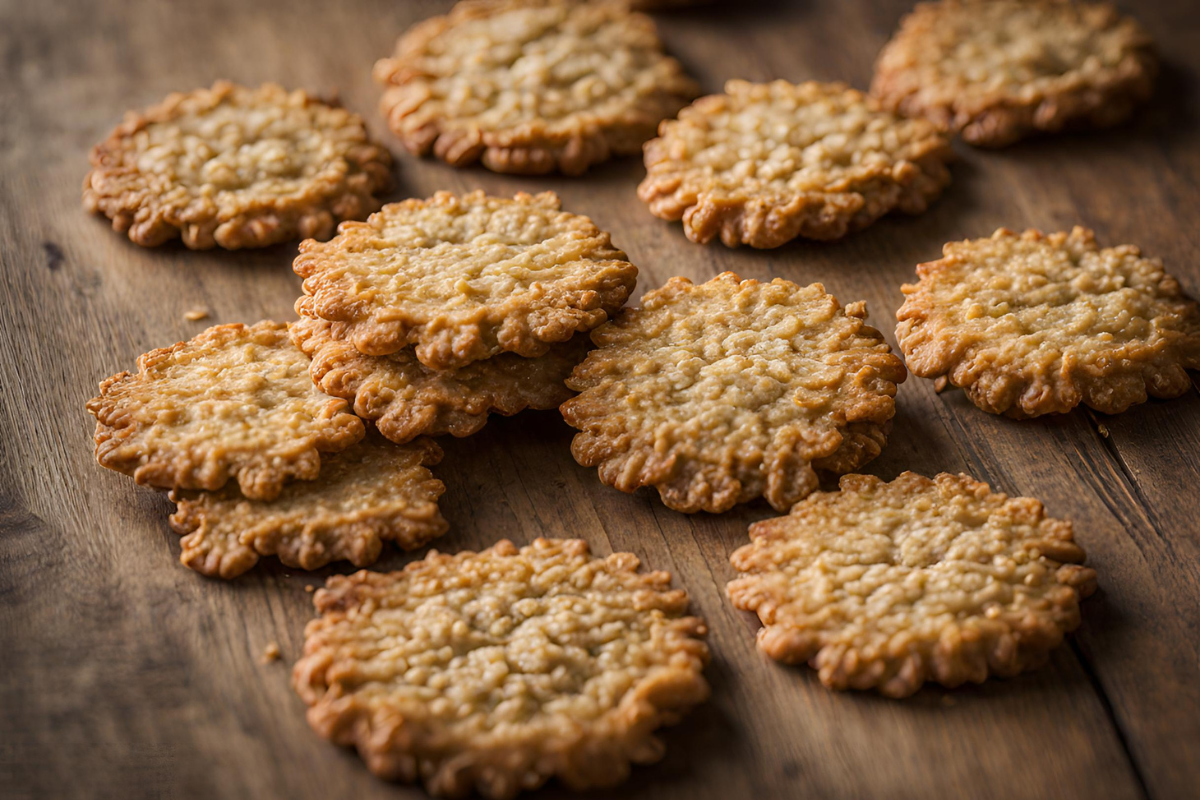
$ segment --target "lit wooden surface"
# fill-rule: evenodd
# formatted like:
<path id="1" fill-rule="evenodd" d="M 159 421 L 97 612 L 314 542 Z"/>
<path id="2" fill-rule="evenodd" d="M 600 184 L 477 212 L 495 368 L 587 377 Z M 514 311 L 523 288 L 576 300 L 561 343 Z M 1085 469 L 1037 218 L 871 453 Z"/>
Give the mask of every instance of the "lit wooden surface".
<path id="1" fill-rule="evenodd" d="M 21 798 L 416 797 L 418 790 L 377 782 L 352 754 L 326 744 L 308 728 L 288 678 L 312 604 L 306 589 L 335 570 L 300 575 L 270 562 L 231 584 L 204 579 L 180 566 L 166 499 L 94 464 L 85 402 L 108 374 L 132 367 L 140 352 L 190 337 L 214 322 L 290 319 L 299 282 L 289 269 L 295 245 L 236 253 L 137 248 L 79 208 L 88 148 L 132 109 L 224 77 L 251 84 L 268 80 L 339 96 L 383 135 L 369 68 L 407 25 L 447 6 L 430 2 L 21 2 L 2 0 L 4 75 L 0 91 L 0 796 Z M 981 413 L 954 391 L 937 397 L 930 382 L 912 378 L 902 386 L 893 440 L 869 471 L 889 479 L 901 471 L 966 471 L 1005 490 L 1042 498 L 1052 514 L 1072 518 L 1103 589 L 1085 604 L 1083 628 L 1039 672 L 958 691 L 927 689 L 908 701 L 827 692 L 807 669 L 777 667 L 754 651 L 755 620 L 725 601 L 729 553 L 746 540 L 746 524 L 772 514 L 762 502 L 719 516 L 675 514 L 649 493 L 628 496 L 603 486 L 568 454 L 571 432 L 552 411 L 492 422 L 476 438 L 446 442 L 444 511 L 453 525 L 440 549 L 481 548 L 501 537 L 582 536 L 599 552 L 631 550 L 652 567 L 670 569 L 711 625 L 713 699 L 667 735 L 668 756 L 610 796 L 670 798 L 1196 797 L 1200 766 L 1200 394 L 1143 405 L 1112 419 L 1085 412 L 1020 424 Z M 1161 43 L 1167 65 L 1156 99 L 1122 130 L 1035 141 L 993 154 L 962 148 L 950 191 L 923 217 L 892 217 L 838 244 L 799 243 L 766 253 L 690 244 L 678 228 L 651 217 L 633 193 L 643 171 L 637 159 L 608 164 L 579 179 L 505 177 L 399 157 L 397 198 L 481 187 L 495 193 L 554 188 L 568 209 L 591 215 L 643 271 L 637 296 L 679 273 L 702 281 L 728 268 L 748 277 L 819 281 L 845 302 L 864 299 L 890 341 L 902 283 L 947 240 L 986 235 L 996 228 L 1093 226 L 1104 243 L 1134 242 L 1163 259 L 1194 296 L 1200 293 L 1199 11 L 1193 2 L 1137 3 L 1137 13 Z M 843 79 L 865 87 L 874 57 L 908 4 L 902 0 L 815 0 L 793 3 L 716 3 L 707 10 L 659 16 L 667 44 L 711 92 L 727 78 Z M 271 641 L 280 644 L 284 660 L 261 666 L 258 657 Z M 214 311 L 205 323 L 186 322 L 184 312 L 199 305 Z M 391 551 L 376 568 L 395 568 L 407 560 Z M 537 796 L 563 795 L 553 783 Z"/>

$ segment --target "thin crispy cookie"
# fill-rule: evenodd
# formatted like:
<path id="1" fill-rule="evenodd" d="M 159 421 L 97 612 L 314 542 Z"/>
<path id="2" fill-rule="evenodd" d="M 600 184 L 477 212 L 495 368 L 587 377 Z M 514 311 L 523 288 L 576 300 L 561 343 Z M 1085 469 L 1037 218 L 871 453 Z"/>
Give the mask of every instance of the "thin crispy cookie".
<path id="1" fill-rule="evenodd" d="M 996 676 L 1008 677 L 1038 666 L 1080 623 L 1079 600 L 1095 591 L 1095 571 L 1082 566 L 1084 551 L 1074 543 L 1071 522 L 1046 517 L 1041 502 L 1027 497 L 1010 498 L 964 475 L 939 474 L 933 481 L 907 471 L 889 484 L 868 475 L 843 476 L 839 491 L 812 494 L 787 515 L 751 525 L 751 543 L 735 551 L 730 560 L 741 576 L 728 584 L 728 594 L 736 607 L 757 613 L 765 626 L 758 632 L 758 647 L 772 658 L 790 664 L 808 662 L 831 689 L 876 689 L 889 697 L 906 697 L 930 680 L 951 687 Z"/>
<path id="2" fill-rule="evenodd" d="M 264 321 L 251 326 L 232 324 L 213 327 L 186 342 L 147 353 L 138 359 L 138 373 L 117 373 L 100 384 L 100 395 L 89 401 L 86 408 L 96 419 L 96 458 L 101 465 L 133 477 L 140 484 L 164 488 L 218 490 L 233 477 L 245 495 L 260 501 L 278 497 L 285 481 L 316 479 L 322 461 L 318 453 L 343 451 L 365 435 L 361 420 L 347 412 L 347 402 L 319 393 L 308 375 L 308 358 L 289 341 L 286 324 Z"/>
<path id="3" fill-rule="evenodd" d="M 940 3 L 919 3 L 878 57 L 872 91 L 886 106 L 907 115 L 926 117 L 944 130 L 958 132 L 971 144 L 992 147 L 1007 145 L 1034 132 L 1054 132 L 1069 126 L 1108 126 L 1126 119 L 1136 105 L 1150 96 L 1158 66 L 1149 35 L 1135 20 L 1120 15 L 1112 5 L 1051 0 L 946 0 Z"/>
<path id="4" fill-rule="evenodd" d="M 195 249 L 260 247 L 303 237 L 328 238 L 339 220 L 361 219 L 380 206 L 375 197 L 391 187 L 391 154 L 369 140 L 361 117 L 317 100 L 300 91 L 289 92 L 272 83 L 252 90 L 221 80 L 211 88 L 169 95 L 161 104 L 128 116 L 91 154 L 92 167 L 83 184 L 84 207 L 112 219 L 113 228 L 141 246 L 156 246 L 181 235 L 185 246 Z"/>
<path id="5" fill-rule="evenodd" d="M 171 527 L 182 536 L 181 563 L 209 577 L 234 578 L 253 567 L 261 556 L 277 556 L 284 565 L 313 571 L 333 561 L 346 560 L 361 568 L 376 561 L 386 540 L 406 550 L 417 549 L 445 532 L 448 526 L 438 508 L 437 500 L 446 487 L 425 468 L 440 461 L 443 452 L 432 441 L 423 439 L 400 447 L 373 437 L 323 460 L 320 474 L 315 481 L 289 484 L 276 499 L 264 502 L 247 499 L 235 488 L 228 485 L 218 492 L 173 491 L 170 498 L 178 507 L 170 519 Z"/>
<path id="6" fill-rule="evenodd" d="M 682 512 L 720 512 L 761 495 L 781 511 L 818 487 L 818 471 L 840 473 L 856 469 L 879 454 L 891 425 L 896 387 L 907 374 L 878 331 L 865 324 L 865 303 L 854 303 L 844 309 L 819 283 L 804 287 L 779 279 L 765 284 L 727 272 L 699 286 L 679 276 L 644 297 L 641 309 L 629 310 L 591 334 L 597 348 L 576 369 L 566 384 L 581 394 L 560 406 L 566 422 L 579 429 L 571 448 L 579 464 L 598 467 L 601 481 L 629 493 L 642 486 L 656 486 L 666 506 Z"/>
<path id="7" fill-rule="evenodd" d="M 550 345 L 597 326 L 623 305 L 636 282 L 637 270 L 589 218 L 561 211 L 558 197 L 550 191 L 533 196 L 521 192 L 512 199 L 490 197 L 478 191 L 459 197 L 443 191 L 428 200 L 415 199 L 388 205 L 363 223 L 345 223 L 331 242 L 304 241 L 294 267 L 312 301 L 300 299 L 306 313 L 334 322 L 333 335 L 369 355 L 389 355 L 412 345 L 420 362 L 433 369 L 452 369 L 508 351 L 530 358 L 548 353 Z"/>
<path id="8" fill-rule="evenodd" d="M 293 686 L 310 707 L 307 718 L 314 729 L 337 744 L 356 746 L 370 769 L 381 777 L 409 782 L 420 779 L 432 795 L 461 797 L 475 790 L 486 797 L 503 800 L 557 777 L 573 790 L 616 785 L 628 776 L 631 764 L 657 761 L 665 750 L 654 729 L 677 722 L 685 711 L 709 695 L 701 672 L 709 657 L 703 620 L 685 615 L 689 599 L 683 590 L 671 590 L 669 572 L 638 573 L 639 560 L 628 552 L 592 559 L 583 540 L 539 540 L 519 550 L 506 540 L 481 553 L 432 554 L 393 574 L 363 571 L 349 577 L 333 576 L 314 598 L 320 617 L 307 626 L 304 655 L 293 671 Z"/>
<path id="9" fill-rule="evenodd" d="M 897 336 L 909 367 L 918 376 L 945 380 L 964 389 L 971 401 L 987 412 L 1022 418 L 1069 411 L 1081 402 L 1103 413 L 1118 413 L 1150 396 L 1168 398 L 1184 394 L 1191 386 L 1185 369 L 1200 369 L 1200 310 L 1158 260 L 1145 258 L 1133 244 L 1100 249 L 1091 231 L 1077 226 L 1069 233 L 1016 232 L 1001 228 L 990 238 L 945 244 L 943 260 L 917 265 L 918 283 L 902 287 L 907 299 L 897 313 Z"/>
<path id="10" fill-rule="evenodd" d="M 876 101 L 842 84 L 805 83 L 796 85 L 780 80 L 760 85 L 734 79 L 726 84 L 725 93 L 702 98 L 660 126 L 659 137 L 645 144 L 646 175 L 637 192 L 655 216 L 672 221 L 682 219 L 686 236 L 694 242 L 707 243 L 718 235 L 727 246 L 777 247 L 799 236 L 815 239 L 835 239 L 865 227 L 893 209 L 920 214 L 951 180 L 946 164 L 953 156 L 947 139 L 925 120 L 904 120 L 880 108 Z"/>
<path id="11" fill-rule="evenodd" d="M 491 413 L 509 416 L 526 409 L 554 409 L 573 394 L 563 382 L 587 352 L 587 338 L 579 335 L 570 341 L 553 345 L 547 354 L 532 359 L 506 353 L 453 370 L 436 371 L 422 365 L 409 348 L 388 356 L 365 356 L 349 343 L 332 338 L 330 322 L 304 316 L 290 328 L 293 340 L 312 360 L 309 373 L 322 392 L 351 401 L 357 416 L 373 421 L 380 432 L 393 442 L 404 443 L 421 434 L 467 436 L 481 430 Z"/>
<path id="12" fill-rule="evenodd" d="M 652 20 L 615 2 L 573 2 L 569 0 L 470 0 L 456 4 L 449 14 L 421 22 L 400 39 L 394 57 L 377 62 L 373 75 L 386 89 L 381 106 L 391 128 L 409 151 L 422 156 L 431 152 L 453 166 L 464 166 L 481 159 L 486 168 L 505 173 L 540 174 L 556 170 L 574 176 L 611 156 L 636 154 L 661 120 L 674 114 L 700 91 L 675 59 L 664 55 Z"/>

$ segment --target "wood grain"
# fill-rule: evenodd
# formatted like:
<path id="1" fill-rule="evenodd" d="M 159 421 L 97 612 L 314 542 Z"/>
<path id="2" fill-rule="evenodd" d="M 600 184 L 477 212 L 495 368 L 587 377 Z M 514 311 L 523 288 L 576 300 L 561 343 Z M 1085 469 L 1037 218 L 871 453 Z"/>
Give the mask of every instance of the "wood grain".
<path id="1" fill-rule="evenodd" d="M 137 248 L 79 209 L 88 149 L 130 109 L 223 77 L 251 84 L 268 80 L 339 96 L 382 131 L 368 69 L 408 24 L 448 7 L 436 2 L 150 2 L 2 2 L 0 127 L 0 795 L 17 798 L 420 797 L 419 790 L 380 783 L 351 754 L 329 746 L 309 730 L 287 677 L 312 609 L 309 587 L 342 568 L 301 575 L 267 562 L 232 584 L 206 580 L 181 567 L 165 498 L 95 466 L 84 403 L 104 376 L 131 367 L 139 353 L 191 336 L 214 322 L 290 319 L 299 281 L 290 271 L 294 244 L 246 254 Z M 906 702 L 825 691 L 807 669 L 783 669 L 755 653 L 756 621 L 725 601 L 729 553 L 745 541 L 747 523 L 772 514 L 761 502 L 719 516 L 670 513 L 649 492 L 628 496 L 607 488 L 569 457 L 570 431 L 552 411 L 495 421 L 471 439 L 445 442 L 443 507 L 452 527 L 440 549 L 481 548 L 504 536 L 522 544 L 538 536 L 583 536 L 598 553 L 631 550 L 652 567 L 670 569 L 711 625 L 713 699 L 667 735 L 668 757 L 607 796 L 679 798 L 1194 797 L 1200 778 L 1200 392 L 1109 418 L 1084 412 L 1023 423 L 987 416 L 952 391 L 938 397 L 929 382 L 911 378 L 902 386 L 893 441 L 868 471 L 889 479 L 901 471 L 966 471 L 1009 492 L 1039 496 L 1053 515 L 1073 518 L 1103 590 L 1085 604 L 1083 628 L 1040 672 L 950 692 L 930 687 Z M 643 171 L 636 159 L 603 165 L 583 179 L 517 179 L 400 158 L 398 197 L 482 188 L 495 193 L 553 188 L 569 209 L 592 216 L 643 270 L 638 294 L 678 274 L 702 281 L 728 268 L 748 277 L 819 281 L 845 302 L 864 299 L 890 340 L 901 284 L 947 240 L 987 234 L 999 226 L 1057 229 L 1089 224 L 1105 243 L 1132 241 L 1164 259 L 1192 295 L 1200 294 L 1200 51 L 1200 13 L 1191 1 L 1138 3 L 1137 13 L 1160 43 L 1167 67 L 1155 100 L 1121 130 L 1032 141 L 994 154 L 962 148 L 950 191 L 920 218 L 892 217 L 838 244 L 798 243 L 766 253 L 698 246 L 647 213 L 632 192 Z M 728 78 L 842 79 L 864 87 L 876 53 L 906 8 L 905 0 L 761 1 L 659 16 L 664 39 L 709 91 Z M 200 305 L 214 312 L 204 323 L 186 322 L 184 312 Z M 262 666 L 258 657 L 274 641 L 285 659 Z M 408 559 L 390 552 L 377 568 L 396 568 Z M 554 785 L 536 796 L 562 796 Z"/>

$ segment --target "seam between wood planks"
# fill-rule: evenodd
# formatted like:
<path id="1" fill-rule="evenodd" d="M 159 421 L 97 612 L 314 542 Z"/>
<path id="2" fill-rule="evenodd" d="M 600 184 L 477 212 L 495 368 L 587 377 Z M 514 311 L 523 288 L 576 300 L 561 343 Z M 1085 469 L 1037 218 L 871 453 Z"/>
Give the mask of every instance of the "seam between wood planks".
<path id="1" fill-rule="evenodd" d="M 1075 637 L 1071 636 L 1067 640 L 1070 651 L 1078 662 L 1111 725 L 1119 746 L 1143 797 L 1153 800 L 1141 768 L 1126 732 L 1098 675 L 1080 647 Z M 1015 489 L 1015 484 L 1003 467 L 1000 459 L 992 458 L 984 460 L 973 438 L 968 437 L 957 412 L 941 403 L 937 403 L 945 412 L 945 416 L 960 434 L 955 441 L 964 441 L 969 444 L 970 461 L 978 466 L 984 474 L 978 477 L 985 480 L 995 488 L 1002 481 L 1004 488 Z M 1139 491 L 1134 497 L 1140 510 L 1154 532 L 1161 538 L 1161 532 L 1146 513 L 1144 500 Z M 1111 505 L 1103 493 L 1096 491 L 1097 495 L 1104 506 L 1119 521 L 1122 516 Z M 1123 477 L 1127 477 L 1123 464 L 1116 458 Z M 1103 451 L 1111 458 L 1116 457 L 1105 447 Z M 1096 436 L 1101 439 L 1099 432 L 1093 429 Z"/>
<path id="2" fill-rule="evenodd" d="M 1125 753 L 1134 778 L 1140 790 L 1142 797 L 1153 799 L 1140 765 L 1135 757 L 1130 743 L 1101 680 L 1079 645 L 1076 637 L 1069 637 L 1068 645 L 1077 658 L 1086 676 L 1101 704 L 1105 714 L 1112 725 L 1121 749 Z"/>

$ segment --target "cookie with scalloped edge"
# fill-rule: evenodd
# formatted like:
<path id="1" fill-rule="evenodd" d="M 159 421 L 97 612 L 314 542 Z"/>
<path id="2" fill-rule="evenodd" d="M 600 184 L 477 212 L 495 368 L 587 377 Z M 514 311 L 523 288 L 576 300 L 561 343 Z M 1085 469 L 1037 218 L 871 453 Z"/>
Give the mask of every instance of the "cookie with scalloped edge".
<path id="1" fill-rule="evenodd" d="M 627 552 L 593 559 L 584 540 L 540 540 L 520 549 L 505 540 L 482 552 L 436 553 L 393 573 L 363 571 L 349 577 L 333 576 L 314 598 L 319 617 L 306 627 L 304 654 L 294 667 L 293 686 L 309 706 L 308 721 L 317 732 L 339 745 L 356 747 L 373 773 L 388 779 L 422 783 L 432 796 L 461 797 L 475 791 L 492 800 L 505 800 L 556 778 L 574 790 L 614 786 L 627 778 L 632 764 L 653 763 L 665 754 L 655 729 L 677 722 L 688 709 L 707 698 L 709 689 L 701 673 L 709 658 L 703 620 L 687 615 L 688 595 L 671 587 L 669 572 L 638 572 L 639 560 Z"/>
<path id="2" fill-rule="evenodd" d="M 630 493 L 643 486 L 655 486 L 666 506 L 682 512 L 720 512 L 762 495 L 781 511 L 817 488 L 820 473 L 853 471 L 879 454 L 894 416 L 896 386 L 907 374 L 878 331 L 865 324 L 865 303 L 843 306 L 819 284 L 802 287 L 779 278 L 765 284 L 727 272 L 699 286 L 680 276 L 644 296 L 641 308 L 627 310 L 591 334 L 596 347 L 566 382 L 581 394 L 560 406 L 565 420 L 578 430 L 571 447 L 579 464 L 598 467 L 601 482 Z"/>
<path id="3" fill-rule="evenodd" d="M 703 97 L 660 126 L 659 137 L 645 144 L 646 173 L 637 194 L 655 216 L 671 221 L 682 220 L 685 234 L 693 242 L 708 243 L 717 235 L 726 246 L 777 247 L 797 237 L 828 240 L 865 228 L 886 213 L 896 209 L 913 214 L 923 212 L 951 181 L 947 163 L 954 157 L 948 141 L 929 121 L 903 119 L 880 107 L 875 100 L 840 83 L 807 82 L 797 85 L 781 80 L 759 84 L 734 79 L 726 84 L 725 93 Z"/>
<path id="4" fill-rule="evenodd" d="M 288 480 L 314 480 L 320 471 L 321 455 L 346 449 L 364 437 L 364 423 L 348 411 L 346 401 L 320 393 L 308 376 L 308 358 L 290 342 L 285 323 L 265 321 L 249 326 L 238 323 L 215 326 L 185 342 L 148 352 L 138 359 L 138 372 L 117 374 L 100 383 L 100 394 L 88 402 L 87 409 L 96 419 L 96 460 L 103 466 L 133 477 L 138 483 L 160 488 L 217 490 L 235 479 L 244 495 L 257 501 L 277 498 Z"/>
<path id="5" fill-rule="evenodd" d="M 91 169 L 83 183 L 84 208 L 108 216 L 114 228 L 141 246 L 156 246 L 178 236 L 191 249 L 261 247 L 298 238 L 328 238 L 340 220 L 361 219 L 379 207 L 378 196 L 391 188 L 391 157 L 387 150 L 371 141 L 360 117 L 299 90 L 289 92 L 274 83 L 251 89 L 220 80 L 210 89 L 171 94 L 161 103 L 139 113 L 132 112 L 91 154 Z"/>
<path id="6" fill-rule="evenodd" d="M 931 680 L 950 687 L 982 682 L 990 675 L 1009 677 L 1040 665 L 1080 622 L 1079 602 L 1096 588 L 1096 572 L 1084 566 L 1085 552 L 1074 542 L 1071 522 L 1046 516 L 1042 504 L 1033 498 L 1006 496 L 964 475 L 939 474 L 932 480 L 907 471 L 889 483 L 866 475 L 844 475 L 838 491 L 814 493 L 793 507 L 788 515 L 752 524 L 749 543 L 731 554 L 731 563 L 740 574 L 726 589 L 735 606 L 760 616 L 759 649 L 772 658 L 787 664 L 808 663 L 831 689 L 875 689 L 890 697 L 906 697 Z"/>
<path id="7" fill-rule="evenodd" d="M 173 530 L 182 536 L 181 563 L 209 577 L 234 578 L 252 568 L 262 556 L 276 556 L 286 566 L 308 570 L 318 569 L 333 561 L 346 560 L 361 568 L 377 560 L 384 542 L 392 542 L 403 550 L 417 549 L 441 535 L 449 528 L 436 503 L 446 487 L 426 469 L 441 460 L 441 448 L 426 438 L 399 447 L 373 435 L 347 450 L 324 458 L 316 480 L 288 484 L 277 498 L 267 501 L 251 500 L 230 484 L 216 492 L 173 490 L 170 496 L 178 508 L 169 520 Z"/>
<path id="8" fill-rule="evenodd" d="M 1200 309 L 1156 258 L 1146 258 L 1133 244 L 1101 249 L 1091 231 L 1077 226 L 1069 233 L 1016 232 L 1001 228 L 992 237 L 946 244 L 942 260 L 917 265 L 918 283 L 902 286 L 906 300 L 897 313 L 897 337 L 909 368 L 916 375 L 963 388 L 969 398 L 983 410 L 1019 419 L 1069 411 L 1081 403 L 1104 413 L 1118 413 L 1150 397 L 1169 398 L 1185 394 L 1192 385 L 1185 370 L 1200 369 Z"/>
<path id="9" fill-rule="evenodd" d="M 480 161 L 495 172 L 525 174 L 562 173 L 575 176 L 612 156 L 640 154 L 643 142 L 652 137 L 660 120 L 673 115 L 700 91 L 675 59 L 664 54 L 652 20 L 619 2 L 576 2 L 572 0 L 472 0 L 457 3 L 448 14 L 431 18 L 413 27 L 399 41 L 394 55 L 375 64 L 374 79 L 386 88 L 380 105 L 391 129 L 412 154 L 433 155 L 456 167 Z"/>
<path id="10" fill-rule="evenodd" d="M 1068 127 L 1104 127 L 1126 120 L 1136 106 L 1151 95 L 1159 64 L 1148 33 L 1133 19 L 1122 15 L 1109 3 L 1064 2 L 1060 0 L 947 0 L 917 4 L 878 58 L 871 92 L 886 106 L 903 114 L 929 119 L 943 130 L 960 133 L 965 141 L 978 146 L 1001 147 L 1036 132 L 1055 132 Z"/>
<path id="11" fill-rule="evenodd" d="M 553 345 L 545 355 L 532 358 L 506 353 L 453 370 L 432 370 L 420 363 L 409 348 L 387 356 L 364 356 L 352 344 L 332 338 L 330 322 L 304 316 L 290 328 L 293 340 L 311 359 L 310 376 L 323 392 L 352 402 L 356 415 L 373 422 L 384 436 L 400 444 L 420 435 L 450 434 L 461 438 L 481 430 L 491 413 L 510 416 L 526 409 L 554 409 L 573 394 L 563 383 L 575 365 L 581 361 L 588 348 L 587 336 L 576 336 L 570 341 Z"/>
<path id="12" fill-rule="evenodd" d="M 332 335 L 368 355 L 390 355 L 410 346 L 421 363 L 435 370 L 453 369 L 510 351 L 529 358 L 546 354 L 552 345 L 601 324 L 624 303 L 636 283 L 637 270 L 588 217 L 562 211 L 558 197 L 552 192 L 498 199 L 477 191 L 462 196 L 440 191 L 428 200 L 413 199 L 388 205 L 362 223 L 344 223 L 330 242 L 305 241 L 293 266 L 311 300 L 300 298 L 305 313 L 332 322 Z"/>

